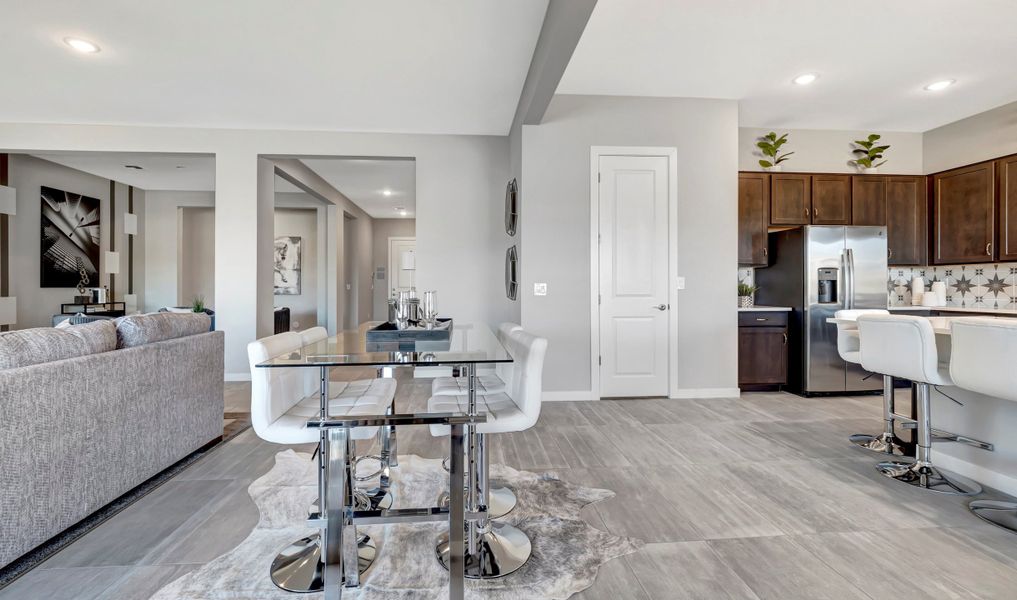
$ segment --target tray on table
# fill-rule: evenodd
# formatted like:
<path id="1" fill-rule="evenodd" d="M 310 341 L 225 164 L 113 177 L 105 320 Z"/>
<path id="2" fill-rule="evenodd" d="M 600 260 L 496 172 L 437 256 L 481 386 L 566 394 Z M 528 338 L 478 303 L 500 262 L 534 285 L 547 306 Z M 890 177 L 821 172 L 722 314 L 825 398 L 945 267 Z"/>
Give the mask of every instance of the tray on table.
<path id="1" fill-rule="evenodd" d="M 447 323 L 447 327 L 431 329 L 417 328 L 399 330 L 394 323 L 383 323 L 366 331 L 366 343 L 368 352 L 381 351 L 437 351 L 448 350 L 451 338 L 453 325 L 451 318 L 438 318 L 437 322 L 443 325 Z"/>

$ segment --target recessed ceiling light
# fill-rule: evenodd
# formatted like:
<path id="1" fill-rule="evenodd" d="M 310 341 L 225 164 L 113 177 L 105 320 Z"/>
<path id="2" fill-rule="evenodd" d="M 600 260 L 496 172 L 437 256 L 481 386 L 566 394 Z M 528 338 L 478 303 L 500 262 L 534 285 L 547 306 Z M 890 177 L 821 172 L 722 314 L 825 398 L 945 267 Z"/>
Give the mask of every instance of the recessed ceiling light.
<path id="1" fill-rule="evenodd" d="M 128 164 L 129 165 L 125 165 L 125 168 L 137 170 L 143 170 L 143 167 L 138 165 Z"/>
<path id="2" fill-rule="evenodd" d="M 406 210 L 402 210 L 398 213 L 402 216 L 406 216 L 408 214 Z"/>
<path id="3" fill-rule="evenodd" d="M 957 81 L 953 79 L 949 79 L 935 82 L 928 85 L 923 88 L 927 91 L 940 91 L 945 89 L 950 86 Z"/>
<path id="4" fill-rule="evenodd" d="M 63 41 L 74 50 L 81 53 L 98 53 L 101 49 L 97 44 L 80 38 L 72 37 L 66 37 Z"/>
<path id="5" fill-rule="evenodd" d="M 812 73 L 807 73 L 799 75 L 792 80 L 794 84 L 801 85 L 807 85 L 812 83 L 818 78 L 818 74 Z"/>
<path id="6" fill-rule="evenodd" d="M 389 189 L 385 189 L 381 191 L 382 195 L 387 197 L 392 195 L 393 192 Z"/>

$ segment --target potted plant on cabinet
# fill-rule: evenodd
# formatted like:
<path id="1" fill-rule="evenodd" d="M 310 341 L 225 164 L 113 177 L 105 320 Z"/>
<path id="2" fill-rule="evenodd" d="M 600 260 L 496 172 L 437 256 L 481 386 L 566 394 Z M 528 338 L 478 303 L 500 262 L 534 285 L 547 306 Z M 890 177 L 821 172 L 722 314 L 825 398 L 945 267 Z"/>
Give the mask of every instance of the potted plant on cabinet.
<path id="1" fill-rule="evenodd" d="M 771 132 L 758 140 L 756 145 L 767 159 L 763 159 L 759 160 L 759 164 L 765 169 L 771 172 L 778 172 L 783 168 L 779 165 L 787 160 L 790 155 L 795 152 L 780 153 L 780 148 L 787 142 L 788 134 L 786 133 L 778 137 L 775 132 Z"/>
<path id="2" fill-rule="evenodd" d="M 881 137 L 879 134 L 870 134 L 866 140 L 857 140 L 853 143 L 860 147 L 854 149 L 853 153 L 858 154 L 857 158 L 850 162 L 867 174 L 874 174 L 878 172 L 878 167 L 888 161 L 883 160 L 883 153 L 891 146 L 887 145 L 877 145 Z"/>
<path id="3" fill-rule="evenodd" d="M 754 302 L 754 294 L 757 290 L 759 286 L 750 285 L 741 281 L 737 285 L 738 295 L 738 308 L 749 308 L 753 306 Z"/>

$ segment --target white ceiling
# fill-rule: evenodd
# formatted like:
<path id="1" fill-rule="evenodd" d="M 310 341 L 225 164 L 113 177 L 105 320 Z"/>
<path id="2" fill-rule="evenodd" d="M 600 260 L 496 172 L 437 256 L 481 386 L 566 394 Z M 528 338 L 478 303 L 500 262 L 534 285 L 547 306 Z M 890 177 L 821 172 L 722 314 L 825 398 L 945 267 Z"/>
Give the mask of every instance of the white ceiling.
<path id="1" fill-rule="evenodd" d="M 1017 0 L 987 0 L 960 2 L 954 0 L 764 0 L 599 0 L 558 89 L 558 93 L 739 99 L 741 126 L 923 131 L 1017 100 L 1017 85 L 1013 57 L 1017 56 Z M 942 79 L 957 79 L 957 84 L 940 93 L 924 92 L 923 86 Z M 806 72 L 820 73 L 820 78 L 810 86 L 792 85 L 791 78 Z"/>
<path id="2" fill-rule="evenodd" d="M 485 134 L 506 135 L 511 123 L 549 0 L 334 0 L 314 2 L 176 0 L 162 3 L 121 0 L 48 0 L 44 2 L 7 2 L 0 23 L 4 56 L 18 58 L 4 61 L 0 122 L 34 122 L 132 124 L 242 128 Z M 101 45 L 102 52 L 88 56 L 71 52 L 61 40 L 68 35 L 82 37 Z"/>
<path id="3" fill-rule="evenodd" d="M 107 152 L 36 152 L 34 156 L 69 167 L 146 190 L 210 191 L 215 189 L 215 161 L 213 156 L 196 154 L 122 153 Z M 142 170 L 128 168 L 124 165 L 142 166 Z"/>
<path id="4" fill-rule="evenodd" d="M 300 160 L 305 164 L 374 218 L 415 218 L 416 162 L 412 159 L 316 158 Z M 298 192 L 303 191 L 277 176 L 276 192 Z M 401 216 L 397 208 L 404 208 L 408 214 Z M 383 194 L 386 190 L 391 193 L 387 196 Z"/>

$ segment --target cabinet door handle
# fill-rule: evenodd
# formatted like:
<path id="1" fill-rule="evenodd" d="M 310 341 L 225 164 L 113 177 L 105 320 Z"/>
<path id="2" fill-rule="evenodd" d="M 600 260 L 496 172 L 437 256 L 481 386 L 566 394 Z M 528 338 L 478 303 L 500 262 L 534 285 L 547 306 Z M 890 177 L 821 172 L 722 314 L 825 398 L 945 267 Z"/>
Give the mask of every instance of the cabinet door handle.
<path id="1" fill-rule="evenodd" d="M 986 245 L 986 254 L 990 256 L 992 255 L 991 250 L 992 242 L 988 242 Z"/>
<path id="2" fill-rule="evenodd" d="M 783 343 L 786 345 L 788 342 L 788 335 L 785 331 L 783 334 Z"/>
<path id="3" fill-rule="evenodd" d="M 813 216 L 814 218 L 818 218 L 818 210 L 817 208 L 813 208 L 812 210 Z"/>
<path id="4" fill-rule="evenodd" d="M 767 318 L 759 317 L 758 316 L 755 320 L 758 322 L 764 322 L 768 320 Z"/>
<path id="5" fill-rule="evenodd" d="M 892 258 L 893 254 L 892 248 L 888 248 L 888 258 Z"/>
<path id="6" fill-rule="evenodd" d="M 807 206 L 805 209 L 805 213 L 806 217 L 809 217 L 810 213 L 810 210 Z"/>
<path id="7" fill-rule="evenodd" d="M 767 256 L 768 254 L 768 249 L 765 247 L 763 247 L 762 252 L 763 256 Z"/>

